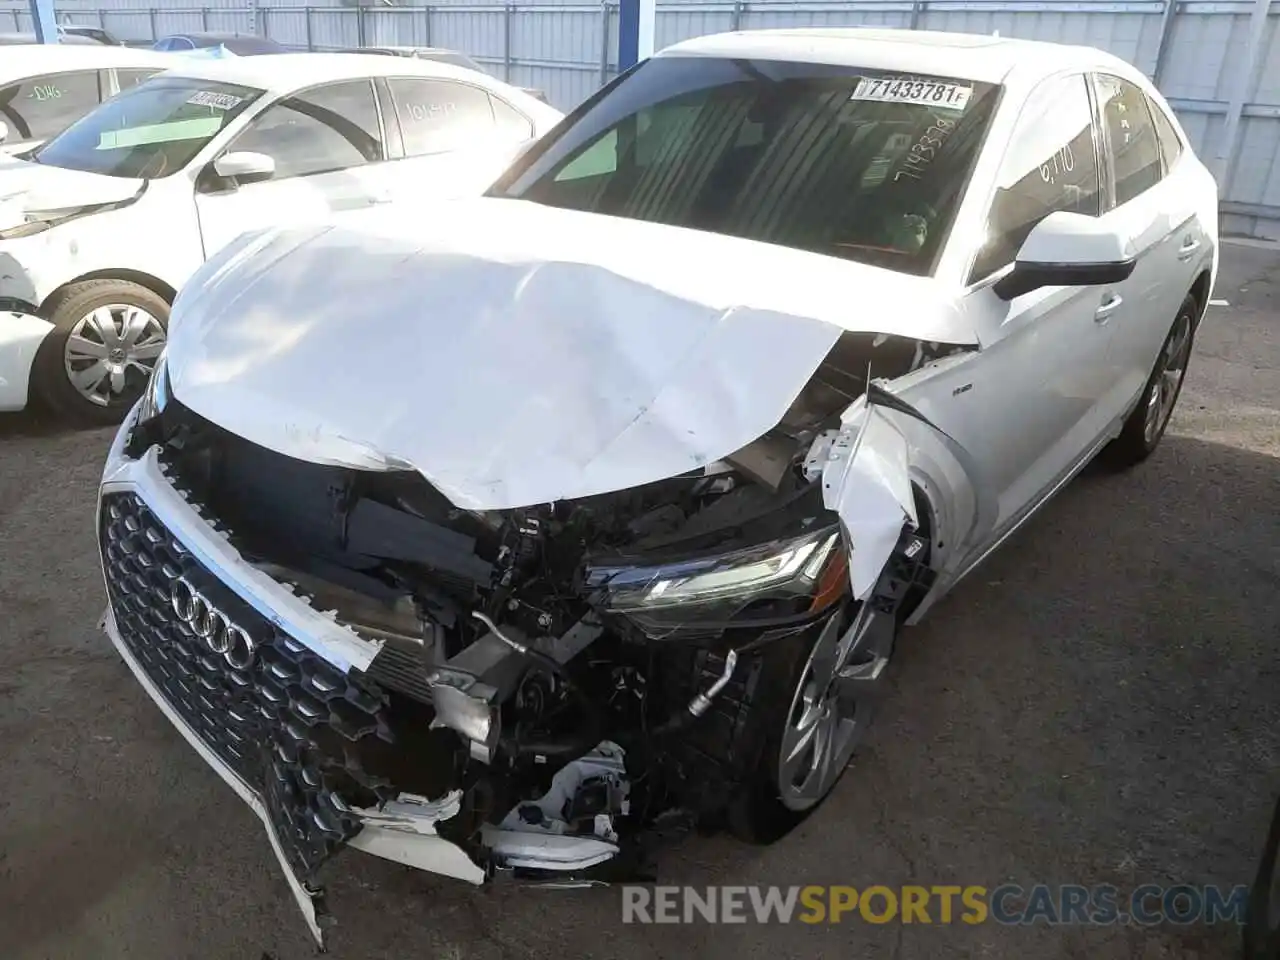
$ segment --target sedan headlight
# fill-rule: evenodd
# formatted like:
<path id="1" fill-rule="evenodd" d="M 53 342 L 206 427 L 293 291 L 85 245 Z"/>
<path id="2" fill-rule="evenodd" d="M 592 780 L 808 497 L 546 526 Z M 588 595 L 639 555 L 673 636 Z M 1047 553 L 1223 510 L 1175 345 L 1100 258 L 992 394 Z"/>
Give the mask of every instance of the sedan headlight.
<path id="1" fill-rule="evenodd" d="M 636 615 L 657 614 L 666 621 L 673 609 L 705 605 L 720 609 L 725 602 L 738 606 L 757 599 L 800 599 L 812 608 L 812 600 L 825 592 L 825 581 L 840 555 L 840 533 L 838 527 L 826 527 L 797 537 L 689 561 L 657 566 L 592 570 L 593 579 L 608 592 L 607 606 L 614 611 Z"/>
<path id="2" fill-rule="evenodd" d="M 170 394 L 165 351 L 162 351 L 154 366 L 139 406 L 137 422 L 144 423 L 161 414 L 167 405 Z"/>

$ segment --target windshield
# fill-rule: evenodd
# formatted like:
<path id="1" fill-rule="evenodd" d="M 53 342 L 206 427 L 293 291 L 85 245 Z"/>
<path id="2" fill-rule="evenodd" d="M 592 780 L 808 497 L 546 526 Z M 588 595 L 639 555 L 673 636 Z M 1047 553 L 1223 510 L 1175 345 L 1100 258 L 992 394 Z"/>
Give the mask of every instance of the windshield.
<path id="1" fill-rule="evenodd" d="M 184 168 L 216 135 L 264 92 L 257 89 L 189 78 L 159 76 L 148 80 L 113 97 L 53 138 L 31 156 L 37 163 L 118 177 L 155 179 L 168 176 Z"/>
<path id="2" fill-rule="evenodd" d="M 967 80 L 776 61 L 667 57 L 648 60 L 576 109 L 559 136 L 539 144 L 500 180 L 490 193 L 550 205 L 728 234 L 873 264 L 918 275 L 931 274 L 986 132 L 999 87 Z"/>

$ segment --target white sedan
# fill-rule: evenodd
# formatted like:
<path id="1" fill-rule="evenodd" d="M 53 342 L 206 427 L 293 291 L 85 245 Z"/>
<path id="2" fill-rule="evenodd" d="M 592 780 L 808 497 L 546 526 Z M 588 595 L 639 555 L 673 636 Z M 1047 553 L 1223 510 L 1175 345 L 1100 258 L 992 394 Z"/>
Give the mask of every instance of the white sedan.
<path id="1" fill-rule="evenodd" d="M 116 422 L 136 400 L 165 342 L 170 303 L 187 278 L 210 256 L 244 231 L 304 220 L 330 220 L 334 215 L 404 199 L 454 198 L 483 192 L 526 145 L 558 123 L 561 113 L 517 89 L 481 74 L 433 61 L 341 54 L 295 54 L 208 62 L 192 61 L 124 91 L 31 153 L 0 161 L 0 311 L 0 385 L 0 410 L 22 409 L 34 395 L 69 420 L 85 423 Z"/>
<path id="2" fill-rule="evenodd" d="M 173 65 L 172 59 L 154 51 L 103 45 L 86 39 L 83 44 L 63 43 L 48 45 L 22 44 L 4 45 L 0 61 L 0 154 L 11 154 L 32 148 L 99 106 L 102 101 Z"/>

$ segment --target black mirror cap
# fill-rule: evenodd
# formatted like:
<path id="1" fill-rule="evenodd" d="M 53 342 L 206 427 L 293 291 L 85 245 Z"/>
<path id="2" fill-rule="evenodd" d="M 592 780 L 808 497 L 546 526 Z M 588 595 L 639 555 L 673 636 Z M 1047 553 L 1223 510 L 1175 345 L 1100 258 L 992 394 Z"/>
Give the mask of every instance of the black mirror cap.
<path id="1" fill-rule="evenodd" d="M 1012 270 L 993 285 L 993 292 L 1006 302 L 1045 286 L 1093 286 L 1120 282 L 1131 276 L 1136 264 L 1135 257 L 1123 260 L 1092 263 L 1049 263 L 1017 261 Z"/>

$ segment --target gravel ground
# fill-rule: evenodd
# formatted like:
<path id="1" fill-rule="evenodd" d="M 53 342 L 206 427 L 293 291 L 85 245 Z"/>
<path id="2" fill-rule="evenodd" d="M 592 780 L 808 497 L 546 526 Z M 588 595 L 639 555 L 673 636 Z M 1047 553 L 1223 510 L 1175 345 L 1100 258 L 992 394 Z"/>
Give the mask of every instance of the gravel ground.
<path id="1" fill-rule="evenodd" d="M 695 884 L 1052 883 L 1242 883 L 1250 879 L 1280 775 L 1280 702 L 1275 651 L 1280 629 L 1280 255 L 1266 248 L 1230 245 L 1210 310 L 1174 422 L 1157 456 L 1126 477 L 1089 470 L 901 643 L 892 693 L 865 747 L 829 804 L 784 843 L 761 851 L 720 838 L 689 838 L 663 857 L 664 882 Z M 179 738 L 94 627 L 105 601 L 91 531 L 96 480 L 110 432 L 69 433 L 20 415 L 0 420 L 0 856 L 0 958 L 294 960 L 314 953 L 256 819 Z M 906 924 L 623 926 L 617 890 L 554 892 L 502 887 L 478 891 L 353 853 L 335 863 L 330 884 L 334 958 L 699 957 L 709 958 L 862 957 L 1213 958 L 1233 956 L 1238 931 L 1231 927 L 1029 927 Z"/>

